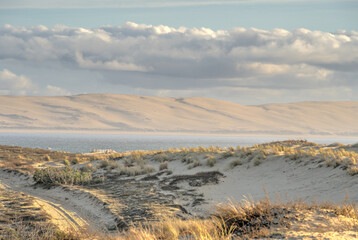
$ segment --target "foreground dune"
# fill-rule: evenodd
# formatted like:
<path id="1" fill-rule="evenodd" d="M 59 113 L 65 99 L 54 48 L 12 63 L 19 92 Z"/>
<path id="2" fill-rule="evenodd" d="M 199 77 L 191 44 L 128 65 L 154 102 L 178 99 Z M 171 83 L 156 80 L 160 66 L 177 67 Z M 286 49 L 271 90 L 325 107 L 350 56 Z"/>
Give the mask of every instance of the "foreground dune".
<path id="1" fill-rule="evenodd" d="M 358 136 L 358 130 L 358 102 L 349 101 L 331 102 L 307 102 L 284 104 L 271 104 L 252 106 L 246 106 L 225 101 L 202 98 L 168 98 L 121 95 L 88 94 L 84 95 L 57 97 L 40 97 L 0 96 L 0 131 L 51 131 L 112 132 L 182 133 L 193 134 L 202 133 L 211 134 L 276 135 L 297 136 L 301 135 L 326 136 Z"/>
<path id="2" fill-rule="evenodd" d="M 321 145 L 299 140 L 291 140 L 257 145 L 251 147 L 235 148 L 204 147 L 104 154 L 73 155 L 42 150 L 1 146 L 0 171 L 0 213 L 7 212 L 1 219 L 8 219 L 16 209 L 8 207 L 9 193 L 28 203 L 17 206 L 28 206 L 33 201 L 33 205 L 42 209 L 53 224 L 63 231 L 84 233 L 73 238 L 78 239 L 95 238 L 104 239 L 222 239 L 264 237 L 275 239 L 356 239 L 358 229 L 358 212 L 356 205 L 358 198 L 358 145 L 345 145 L 341 144 Z M 12 158 L 16 156 L 28 166 L 18 171 L 17 162 L 9 164 L 7 158 Z M 29 214 L 25 207 L 21 212 L 25 220 Z M 65 157 L 60 161 L 52 161 L 50 157 Z M 38 157 L 40 153 L 48 155 L 42 159 Z M 4 220 L 0 227 L 0 233 L 4 229 Z M 5 224 L 19 231 L 14 225 Z"/>

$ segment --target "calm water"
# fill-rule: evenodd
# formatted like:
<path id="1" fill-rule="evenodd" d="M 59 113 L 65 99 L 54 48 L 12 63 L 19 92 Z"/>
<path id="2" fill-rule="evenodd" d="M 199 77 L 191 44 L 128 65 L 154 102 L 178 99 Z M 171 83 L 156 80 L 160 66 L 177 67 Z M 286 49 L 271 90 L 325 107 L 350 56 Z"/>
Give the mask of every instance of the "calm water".
<path id="1" fill-rule="evenodd" d="M 235 137 L 213 136 L 164 136 L 142 135 L 101 135 L 79 134 L 31 134 L 9 133 L 0 133 L 0 145 L 12 145 L 26 147 L 47 149 L 50 148 L 53 150 L 64 151 L 76 153 L 80 153 L 89 152 L 93 149 L 112 149 L 118 152 L 137 150 L 152 150 L 172 148 L 191 147 L 203 146 L 206 147 L 213 145 L 222 147 L 235 146 L 249 146 L 254 144 L 286 139 L 288 138 L 268 137 Z M 307 140 L 323 144 L 328 144 L 336 142 L 347 144 L 358 143 L 358 138 L 329 139 L 329 138 L 306 139 Z"/>

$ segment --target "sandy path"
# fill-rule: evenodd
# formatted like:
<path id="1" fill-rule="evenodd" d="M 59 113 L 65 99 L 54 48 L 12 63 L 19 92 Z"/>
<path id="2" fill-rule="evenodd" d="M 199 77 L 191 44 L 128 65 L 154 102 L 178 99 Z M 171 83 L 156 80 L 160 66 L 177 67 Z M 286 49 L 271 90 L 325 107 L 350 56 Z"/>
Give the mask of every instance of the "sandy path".
<path id="1" fill-rule="evenodd" d="M 86 227 L 88 225 L 86 221 L 78 216 L 77 215 L 77 214 L 66 210 L 58 204 L 53 203 L 49 201 L 47 201 L 38 197 L 35 198 L 35 203 L 45 211 L 45 212 L 51 216 L 51 222 L 52 222 L 62 230 L 64 231 L 69 230 L 73 230 L 78 231 L 82 228 Z"/>
<path id="2" fill-rule="evenodd" d="M 116 219 L 112 214 L 105 210 L 102 205 L 87 193 L 76 190 L 72 191 L 61 187 L 57 187 L 49 189 L 35 188 L 33 186 L 33 180 L 25 175 L 0 169 L 0 186 L 15 191 L 19 191 L 34 197 L 35 199 L 35 203 L 51 216 L 51 221 L 55 224 L 62 230 L 66 230 L 70 229 L 79 230 L 82 228 L 87 227 L 95 229 L 99 229 L 105 226 L 115 225 L 114 219 Z"/>

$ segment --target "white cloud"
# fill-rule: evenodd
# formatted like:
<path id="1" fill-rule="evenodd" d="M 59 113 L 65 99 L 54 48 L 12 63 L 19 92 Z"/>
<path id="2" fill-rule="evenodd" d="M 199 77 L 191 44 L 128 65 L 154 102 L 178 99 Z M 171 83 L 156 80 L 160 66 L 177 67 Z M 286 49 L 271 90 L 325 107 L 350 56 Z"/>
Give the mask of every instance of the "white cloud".
<path id="1" fill-rule="evenodd" d="M 59 96 L 70 95 L 71 93 L 65 89 L 58 87 L 50 85 L 47 85 L 45 91 L 47 96 Z"/>
<path id="2" fill-rule="evenodd" d="M 354 31 L 333 34 L 319 31 L 312 31 L 305 29 L 298 29 L 291 32 L 281 29 L 275 29 L 271 31 L 239 28 L 226 31 L 215 31 L 206 28 L 196 29 L 181 28 L 177 29 L 164 26 L 155 26 L 131 23 L 127 23 L 122 26 L 113 27 L 109 26 L 96 29 L 72 28 L 64 26 L 56 26 L 52 28 L 48 28 L 41 26 L 29 28 L 5 26 L 0 29 L 0 43 L 4 46 L 8 46 L 0 54 L 1 59 L 10 58 L 34 61 L 44 61 L 53 60 L 61 62 L 72 61 L 82 68 L 125 71 L 141 71 L 154 73 L 160 75 L 178 75 L 185 77 L 223 78 L 240 76 L 244 69 L 248 68 L 252 70 L 251 75 L 266 73 L 268 74 L 281 73 L 291 65 L 305 64 L 314 67 L 330 70 L 340 69 L 344 66 L 346 71 L 357 71 L 356 65 L 358 61 L 358 33 Z M 211 70 L 215 65 L 215 72 Z"/>
<path id="3" fill-rule="evenodd" d="M 6 69 L 3 69 L 0 73 L 0 94 L 3 95 L 25 95 L 32 92 L 34 88 L 34 87 L 30 80 L 26 77 L 22 75 L 17 75 Z"/>
<path id="4" fill-rule="evenodd" d="M 340 31 L 333 33 L 303 29 L 289 31 L 282 29 L 267 30 L 238 28 L 216 31 L 206 28 L 174 28 L 162 25 L 156 26 L 128 22 L 121 26 L 107 26 L 91 29 L 69 27 L 60 25 L 49 28 L 43 26 L 29 27 L 18 27 L 7 25 L 0 28 L 0 46 L 7 46 L 0 53 L 0 61 L 15 62 L 17 66 L 26 65 L 55 65 L 57 69 L 77 69 L 94 72 L 102 76 L 98 86 L 89 86 L 86 79 L 74 79 L 72 84 L 83 87 L 85 92 L 100 92 L 103 85 L 122 86 L 134 89 L 147 88 L 154 92 L 162 94 L 175 91 L 189 93 L 197 92 L 199 95 L 203 89 L 235 88 L 268 91 L 300 89 L 312 94 L 319 89 L 343 89 L 337 93 L 344 95 L 345 89 L 358 90 L 358 31 Z M 45 89 L 47 85 L 55 86 L 72 91 L 68 86 L 61 85 L 61 81 L 55 82 L 42 81 L 40 89 Z M 53 90 L 54 94 L 67 94 L 66 90 Z"/>

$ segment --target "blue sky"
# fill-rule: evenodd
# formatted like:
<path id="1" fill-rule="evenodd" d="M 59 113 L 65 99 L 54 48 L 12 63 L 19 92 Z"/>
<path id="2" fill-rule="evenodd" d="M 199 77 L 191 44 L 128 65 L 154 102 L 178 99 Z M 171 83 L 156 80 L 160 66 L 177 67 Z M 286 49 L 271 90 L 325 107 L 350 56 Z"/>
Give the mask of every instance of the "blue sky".
<path id="1" fill-rule="evenodd" d="M 92 28 L 104 25 L 120 25 L 128 21 L 140 23 L 157 25 L 161 24 L 176 27 L 206 27 L 214 29 L 229 29 L 235 27 L 253 27 L 263 29 L 282 28 L 290 30 L 297 28 L 305 28 L 332 32 L 341 29 L 351 30 L 358 29 L 358 1 L 332 1 L 328 0 L 294 1 L 290 0 L 282 1 L 224 1 L 220 4 L 216 1 L 135 1 L 114 1 L 110 0 L 94 1 L 86 0 L 63 1 L 34 0 L 30 1 L 8 0 L 0 0 L 0 25 L 9 24 L 19 26 L 27 26 L 40 25 L 51 26 L 57 24 L 63 24 L 69 26 Z"/>
<path id="2" fill-rule="evenodd" d="M 87 93 L 111 93 L 174 97 L 205 97 L 227 100 L 243 104 L 260 104 L 264 103 L 327 100 L 358 100 L 358 1 L 307 0 L 199 0 L 195 1 L 181 0 L 33 0 L 0 0 L 0 95 L 65 95 Z"/>

